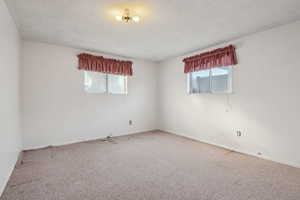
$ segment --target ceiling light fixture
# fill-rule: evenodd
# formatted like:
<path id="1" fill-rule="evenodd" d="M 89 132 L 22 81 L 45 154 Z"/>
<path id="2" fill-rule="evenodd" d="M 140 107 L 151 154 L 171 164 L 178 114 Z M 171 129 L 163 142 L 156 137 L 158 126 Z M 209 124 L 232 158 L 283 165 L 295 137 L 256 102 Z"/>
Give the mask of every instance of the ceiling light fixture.
<path id="1" fill-rule="evenodd" d="M 138 16 L 131 16 L 130 13 L 129 9 L 125 9 L 124 12 L 124 14 L 122 16 L 120 15 L 115 16 L 115 18 L 116 20 L 122 22 L 120 21 L 127 23 L 133 21 L 131 22 L 136 22 L 136 23 L 140 21 L 140 17 Z"/>

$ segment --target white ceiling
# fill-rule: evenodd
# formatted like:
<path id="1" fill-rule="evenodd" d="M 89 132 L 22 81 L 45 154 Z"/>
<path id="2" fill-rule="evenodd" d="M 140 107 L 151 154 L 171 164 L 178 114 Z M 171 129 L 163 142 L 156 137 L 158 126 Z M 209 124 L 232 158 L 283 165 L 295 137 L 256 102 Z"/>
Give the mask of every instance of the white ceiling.
<path id="1" fill-rule="evenodd" d="M 167 58 L 194 50 L 204 48 L 225 41 L 255 32 L 300 19 L 300 0 L 151 0 L 131 1 L 109 0 L 6 0 L 9 7 L 18 25 L 23 38 L 51 43 L 64 45 L 130 57 L 159 61 Z M 126 7 L 132 8 L 143 17 L 139 24 L 121 24 L 115 21 L 112 14 L 116 9 Z"/>

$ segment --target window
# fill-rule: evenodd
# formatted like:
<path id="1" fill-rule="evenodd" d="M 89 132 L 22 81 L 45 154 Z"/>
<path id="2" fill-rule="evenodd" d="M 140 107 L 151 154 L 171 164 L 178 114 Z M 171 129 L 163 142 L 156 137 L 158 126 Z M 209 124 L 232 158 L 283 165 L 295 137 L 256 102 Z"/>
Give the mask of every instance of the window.
<path id="1" fill-rule="evenodd" d="M 85 90 L 86 92 L 91 93 L 105 93 L 107 89 L 106 88 L 106 75 L 107 74 L 94 72 L 84 71 Z"/>
<path id="2" fill-rule="evenodd" d="M 230 67 L 224 67 L 212 68 L 210 69 L 193 72 L 188 73 L 188 93 L 192 94 L 199 93 L 232 93 L 232 67 L 228 66 Z"/>
<path id="3" fill-rule="evenodd" d="M 89 93 L 100 93 L 121 94 L 127 94 L 127 76 L 121 75 L 117 75 L 101 73 L 98 72 L 84 71 L 84 77 L 85 91 Z"/>

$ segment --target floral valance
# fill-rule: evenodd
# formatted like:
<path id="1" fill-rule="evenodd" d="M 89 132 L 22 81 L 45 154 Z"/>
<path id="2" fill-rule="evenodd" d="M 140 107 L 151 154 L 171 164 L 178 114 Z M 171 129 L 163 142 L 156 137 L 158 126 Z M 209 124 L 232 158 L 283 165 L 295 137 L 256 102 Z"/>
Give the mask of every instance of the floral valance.
<path id="1" fill-rule="evenodd" d="M 185 62 L 184 73 L 187 73 L 217 67 L 228 66 L 237 64 L 237 59 L 236 55 L 235 48 L 233 45 L 229 45 L 229 46 L 224 48 L 220 48 L 215 50 L 203 53 L 190 57 L 183 59 L 184 64 Z"/>
<path id="2" fill-rule="evenodd" d="M 133 63 L 130 61 L 125 61 L 108 58 L 105 58 L 101 56 L 96 56 L 84 53 L 78 55 L 79 63 L 78 69 L 82 70 L 91 71 L 104 73 L 115 74 L 121 75 L 132 76 L 133 73 L 132 66 Z"/>

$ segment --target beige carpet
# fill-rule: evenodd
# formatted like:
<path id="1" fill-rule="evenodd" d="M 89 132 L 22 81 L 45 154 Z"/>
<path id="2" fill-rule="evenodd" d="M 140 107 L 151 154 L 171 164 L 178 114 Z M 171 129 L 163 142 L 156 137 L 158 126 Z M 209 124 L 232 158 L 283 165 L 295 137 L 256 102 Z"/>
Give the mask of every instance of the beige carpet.
<path id="1" fill-rule="evenodd" d="M 22 164 L 15 169 L 1 200 L 186 200 L 300 200 L 300 169 L 225 150 L 220 148 L 173 135 L 158 132 L 154 132 L 114 138 L 109 141 L 95 141 L 25 152 Z"/>

